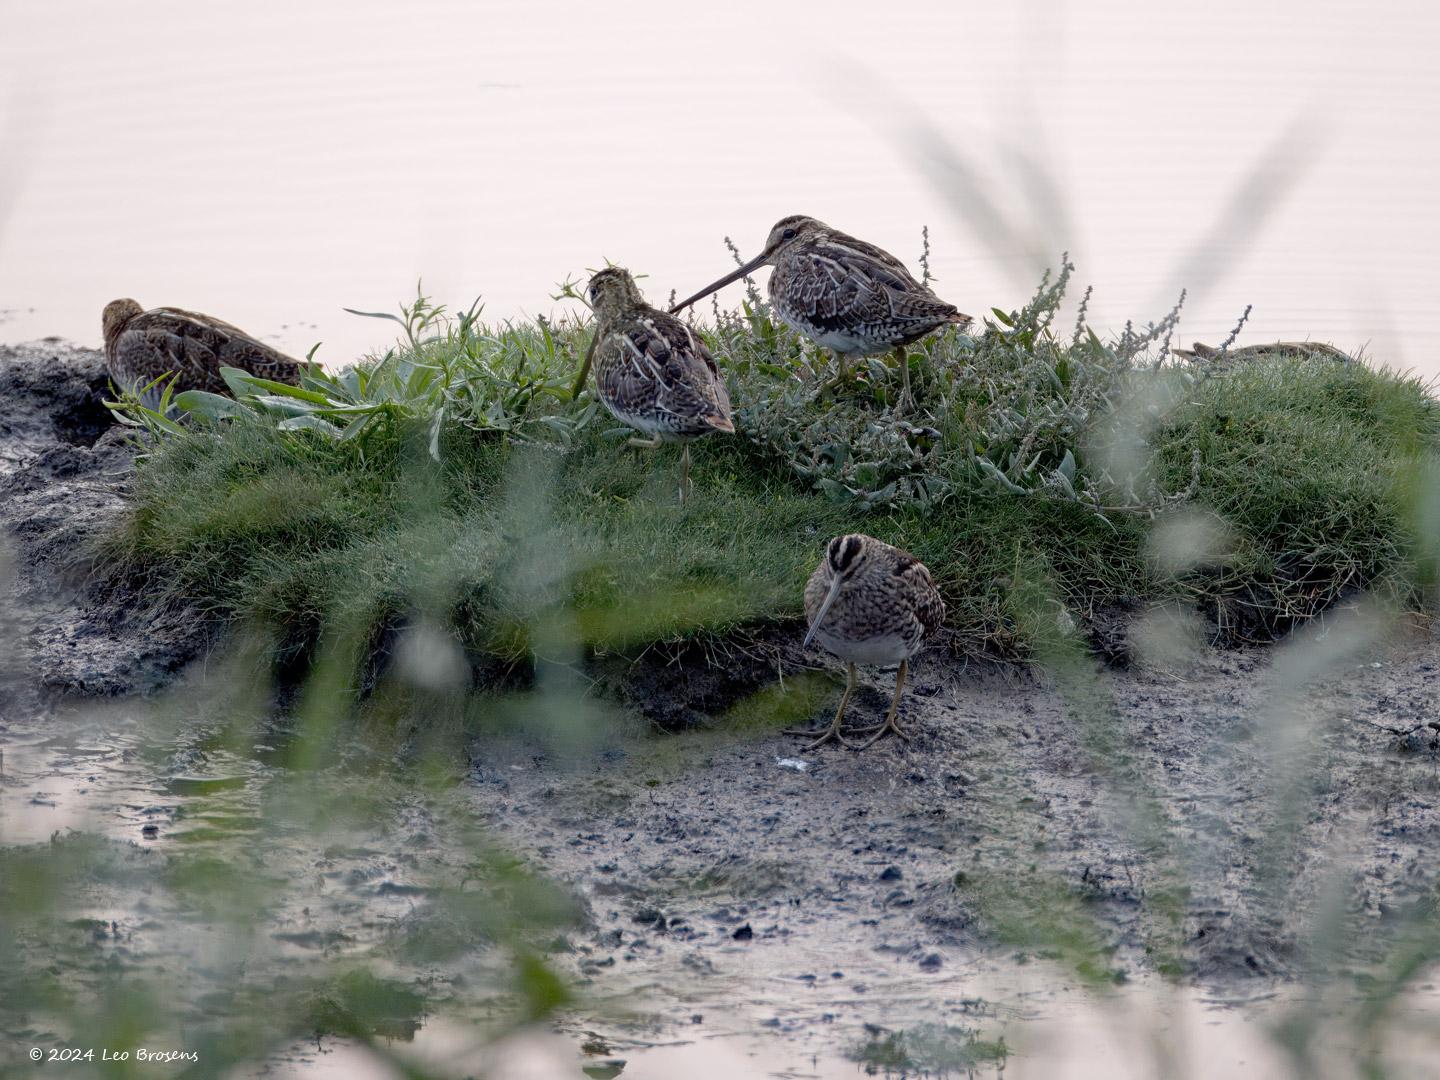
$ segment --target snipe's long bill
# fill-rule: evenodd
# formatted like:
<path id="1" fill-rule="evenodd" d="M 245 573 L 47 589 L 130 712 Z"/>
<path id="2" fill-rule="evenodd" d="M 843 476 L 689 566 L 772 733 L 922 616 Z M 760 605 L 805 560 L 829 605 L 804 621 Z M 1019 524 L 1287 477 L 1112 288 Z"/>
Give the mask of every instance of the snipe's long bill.
<path id="1" fill-rule="evenodd" d="M 855 749 L 864 749 L 889 732 L 905 740 L 909 736 L 898 726 L 898 710 L 910 660 L 942 623 L 946 608 L 926 566 L 909 553 L 865 534 L 851 534 L 831 539 L 822 560 L 806 583 L 803 600 L 810 626 L 803 643 L 806 648 L 815 640 L 847 663 L 847 685 L 832 723 L 805 749 L 814 749 L 832 740 L 851 746 L 842 733 L 842 721 L 856 682 L 856 664 L 899 665 L 893 700 L 883 722 L 861 732 L 873 736 Z M 816 735 L 816 731 L 796 731 L 791 734 Z"/>

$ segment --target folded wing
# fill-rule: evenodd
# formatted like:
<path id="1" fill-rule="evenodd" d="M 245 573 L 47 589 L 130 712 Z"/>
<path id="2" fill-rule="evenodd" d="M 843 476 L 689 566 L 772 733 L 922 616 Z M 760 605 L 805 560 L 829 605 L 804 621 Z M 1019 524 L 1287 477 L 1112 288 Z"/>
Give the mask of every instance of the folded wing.
<path id="1" fill-rule="evenodd" d="M 220 367 L 237 367 L 264 378 L 292 383 L 298 381 L 302 365 L 297 361 L 260 342 L 222 320 L 178 309 L 161 308 L 139 314 L 127 324 L 114 343 L 111 367 L 118 380 L 142 385 L 168 372 L 177 372 L 177 389 L 197 389 L 223 393 L 228 390 L 220 374 Z"/>
<path id="2" fill-rule="evenodd" d="M 712 354 L 694 332 L 680 320 L 653 310 L 626 321 L 610 333 L 601 347 L 604 354 L 597 359 L 602 395 L 631 411 L 641 403 L 652 406 L 675 432 L 710 429 L 733 432 L 729 397 Z"/>
<path id="3" fill-rule="evenodd" d="M 949 322 L 963 325 L 971 320 L 915 279 L 897 259 L 877 247 L 849 237 L 836 235 L 822 239 L 788 261 L 783 285 L 790 304 L 798 308 L 818 331 L 838 333 L 876 333 L 879 327 L 887 327 L 898 342 L 920 336 Z"/>

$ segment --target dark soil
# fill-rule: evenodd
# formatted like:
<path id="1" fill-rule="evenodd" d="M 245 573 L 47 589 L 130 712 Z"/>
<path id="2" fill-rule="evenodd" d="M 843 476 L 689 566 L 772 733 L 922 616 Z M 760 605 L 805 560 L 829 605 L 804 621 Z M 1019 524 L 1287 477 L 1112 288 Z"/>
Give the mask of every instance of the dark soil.
<path id="1" fill-rule="evenodd" d="M 1069 918 L 1050 898 L 1073 899 L 1098 963 L 1115 978 L 1179 970 L 1208 985 L 1306 973 L 1342 951 L 1346 963 L 1368 963 L 1387 947 L 1397 914 L 1433 902 L 1440 879 L 1440 747 L 1427 723 L 1440 720 L 1440 649 L 1428 633 L 1320 656 L 1331 644 L 1314 637 L 1266 650 L 1200 653 L 1181 671 L 1098 671 L 1092 675 L 1106 714 L 1098 720 L 1077 710 L 1075 696 L 1028 674 L 961 670 L 937 655 L 920 664 L 904 714 L 913 738 L 860 753 L 830 748 L 804 755 L 793 737 L 680 736 L 582 762 L 530 757 L 518 771 L 485 750 L 475 793 L 503 835 L 589 899 L 599 927 L 579 966 L 602 981 L 614 958 L 656 968 L 699 954 L 722 970 L 753 961 L 733 956 L 735 934 L 750 926 L 754 949 L 781 949 L 803 937 L 873 966 L 875 956 L 922 973 L 997 946 L 1034 956 L 1056 955 Z M 1343 944 L 1324 938 L 1317 920 L 1338 889 L 1348 913 Z M 1095 756 L 1093 724 L 1104 725 L 1124 749 L 1120 765 Z M 886 707 L 885 693 L 860 699 L 854 722 L 875 722 Z M 1146 803 L 1164 820 L 1158 837 L 1136 818 Z M 1158 909 L 1177 883 L 1181 902 L 1173 922 Z"/>
<path id="2" fill-rule="evenodd" d="M 637 657 L 609 657 L 595 663 L 602 689 L 659 730 L 669 732 L 710 728 L 715 719 L 747 696 L 774 682 L 779 672 L 790 673 L 810 666 L 799 645 L 794 626 L 775 626 L 722 641 L 708 639 L 653 646 Z"/>
<path id="3" fill-rule="evenodd" d="M 206 645 L 206 623 L 192 612 L 156 609 L 145 600 L 142 583 L 94 573 L 99 541 L 122 515 L 135 453 L 125 429 L 112 423 L 102 402 L 108 383 L 101 353 L 58 344 L 0 347 L 0 394 L 8 406 L 0 423 L 0 527 L 7 541 L 0 558 L 12 565 L 0 615 L 12 676 L 0 689 L 6 695 L 58 692 L 111 695 L 151 692 L 167 682 Z"/>

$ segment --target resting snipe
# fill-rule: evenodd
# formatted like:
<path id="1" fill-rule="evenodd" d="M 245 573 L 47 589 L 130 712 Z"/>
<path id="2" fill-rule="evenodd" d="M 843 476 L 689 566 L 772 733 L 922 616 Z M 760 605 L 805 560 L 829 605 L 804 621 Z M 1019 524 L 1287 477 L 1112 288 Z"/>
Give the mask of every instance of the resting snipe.
<path id="1" fill-rule="evenodd" d="M 177 391 L 195 389 L 227 394 L 228 389 L 220 373 L 221 366 L 237 367 L 259 377 L 296 384 L 305 365 L 257 340 L 231 324 L 207 315 L 169 307 L 145 310 L 133 298 L 110 301 L 103 311 L 102 322 L 106 360 L 111 377 L 119 389 L 141 391 L 158 377 L 175 372 L 174 387 Z M 153 408 L 159 401 L 161 390 L 153 388 L 142 395 Z"/>
<path id="2" fill-rule="evenodd" d="M 849 359 L 895 350 L 904 378 L 902 401 L 911 401 L 909 368 L 903 347 L 948 324 L 965 326 L 972 320 L 915 279 L 900 261 L 882 249 L 841 232 L 805 215 L 793 215 L 776 222 L 760 255 L 671 309 L 674 313 L 766 264 L 774 267 L 767 290 L 776 313 L 789 326 L 837 354 L 840 382 L 846 378 Z"/>
<path id="3" fill-rule="evenodd" d="M 920 650 L 925 638 L 941 626 L 946 607 L 926 567 L 915 556 L 867 535 L 851 534 L 831 539 L 824 558 L 806 583 L 804 598 L 809 627 L 804 646 L 816 639 L 828 650 L 847 662 L 847 685 L 831 726 L 805 749 L 813 749 L 833 739 L 849 746 L 840 731 L 845 710 L 856 683 L 855 664 L 899 665 L 894 696 L 884 722 L 859 733 L 876 732 L 857 749 L 864 749 L 887 733 L 909 738 L 897 725 L 898 708 L 908 668 L 908 659 Z"/>
<path id="4" fill-rule="evenodd" d="M 714 432 L 734 432 L 729 396 L 711 353 L 686 323 L 648 305 L 628 271 L 612 266 L 593 275 L 586 292 L 598 323 L 575 387 L 576 394 L 583 388 L 593 359 L 599 399 L 616 418 L 649 438 L 631 438 L 631 445 L 655 448 L 663 441 L 683 442 L 680 500 L 685 501 L 689 486 L 689 441 Z"/>

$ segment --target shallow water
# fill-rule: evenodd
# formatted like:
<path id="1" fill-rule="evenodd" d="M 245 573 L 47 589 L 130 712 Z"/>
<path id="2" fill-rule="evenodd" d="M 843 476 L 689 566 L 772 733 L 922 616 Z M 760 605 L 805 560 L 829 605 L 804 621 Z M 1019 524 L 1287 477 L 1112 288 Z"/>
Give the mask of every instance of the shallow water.
<path id="1" fill-rule="evenodd" d="M 1175 987 L 1148 975 L 1100 993 L 1047 963 L 951 948 L 942 967 L 927 973 L 843 931 L 843 916 L 805 924 L 760 949 L 724 942 L 701 971 L 684 962 L 680 940 L 649 957 L 629 955 L 560 1014 L 559 1027 L 496 1037 L 495 1012 L 455 989 L 485 998 L 488 965 L 471 956 L 458 968 L 406 960 L 395 951 L 396 931 L 417 915 L 426 882 L 463 864 L 466 822 L 484 818 L 504 841 L 523 842 L 519 823 L 546 815 L 526 785 L 538 785 L 562 806 L 583 783 L 522 747 L 491 746 L 481 771 L 516 779 L 426 787 L 389 764 L 373 772 L 352 763 L 313 773 L 296 786 L 275 761 L 286 737 L 263 723 L 240 741 L 214 713 L 214 695 L 182 691 L 158 702 L 122 700 L 0 723 L 0 844 L 36 844 L 73 829 L 117 841 L 138 873 L 102 875 L 71 912 L 113 928 L 95 947 L 132 980 L 168 975 L 180 1000 L 191 1003 L 223 991 L 230 978 L 301 978 L 321 954 L 375 963 L 401 979 L 437 991 L 412 1036 L 379 1040 L 381 1053 L 335 1038 L 301 1042 L 226 1075 L 235 1080 L 264 1076 L 390 1080 L 409 1064 L 442 1076 L 482 1075 L 497 1080 L 617 1075 L 629 1080 L 787 1077 L 844 1080 L 867 1074 L 1099 1080 L 1350 1075 L 1364 1040 L 1349 1026 L 1352 1000 L 1261 978 L 1241 981 L 1225 992 Z M 195 915 L 155 886 L 166 858 L 199 854 L 247 864 L 277 882 L 249 931 Z M 1398 1003 L 1385 1035 L 1388 1078 L 1432 1076 L 1434 1018 L 1440 1014 L 1440 991 L 1425 982 Z M 953 1054 L 971 1038 L 1006 1046 L 1004 1066 L 982 1060 L 970 1068 L 864 1066 L 895 1030 Z M 1300 1011 L 1325 1026 L 1315 1069 L 1297 1073 L 1272 1033 L 1275 1023 Z M 679 759 L 701 767 L 705 744 L 677 740 Z M 152 1033 L 151 1046 L 189 1046 L 185 1020 L 169 1042 Z"/>
<path id="2" fill-rule="evenodd" d="M 483 1018 L 471 1024 L 445 1011 L 424 1020 L 413 1038 L 379 1044 L 395 1059 L 387 1063 L 362 1046 L 331 1038 L 295 1044 L 261 1064 L 230 1072 L 232 1080 L 265 1076 L 391 1080 L 405 1063 L 450 1076 L 483 1075 L 492 1080 L 540 1080 L 615 1074 L 630 1080 L 741 1080 L 777 1077 L 847 1080 L 867 1073 L 1063 1080 L 1134 1080 L 1286 1075 L 1287 1061 L 1267 1027 L 1300 998 L 1291 990 L 1259 982 L 1228 998 L 1147 978 L 1103 994 L 1085 989 L 1053 967 L 976 955 L 923 978 L 897 966 L 879 979 L 796 981 L 796 970 L 874 970 L 863 948 L 821 951 L 799 939 L 783 948 L 750 955 L 742 973 L 696 982 L 679 967 L 658 983 L 650 971 L 606 987 L 610 997 L 585 1002 L 553 1031 L 534 1030 L 494 1041 Z M 258 815 L 275 774 L 251 757 L 216 749 L 213 730 L 193 717 L 159 740 L 133 704 L 107 706 L 53 725 L 10 724 L 0 734 L 4 771 L 0 794 L 0 842 L 36 843 L 73 828 L 165 852 L 231 851 L 236 843 L 261 845 L 266 871 L 291 876 L 294 883 L 273 909 L 273 929 L 300 966 L 319 938 L 334 936 L 338 950 L 372 944 L 374 926 L 404 917 L 413 902 L 398 889 L 386 900 L 375 897 L 373 869 L 412 843 L 416 807 L 392 814 L 347 851 L 335 826 L 305 837 L 262 827 Z M 959 1044 L 965 1033 L 1008 1048 L 1004 1064 L 979 1063 L 971 1071 L 867 1069 L 856 1059 L 891 1030 L 923 1031 L 931 1017 L 951 1021 L 935 1031 Z M 130 960 L 158 966 L 184 965 L 190 995 L 213 993 L 222 971 L 196 966 L 196 958 L 223 947 L 223 936 L 180 920 L 159 933 L 129 932 Z M 1424 1027 L 1440 1008 L 1440 995 L 1429 985 L 1406 1001 L 1397 1028 L 1416 1032 L 1411 1046 L 1403 1035 L 1388 1051 L 1392 1078 L 1426 1076 L 1434 1046 Z M 153 906 L 144 889 L 137 906 L 110 895 L 90 909 L 92 916 L 126 925 L 167 923 L 162 904 Z M 314 889 L 303 880 L 317 868 L 334 887 Z M 1334 1041 L 1348 1063 L 1354 1049 L 1341 1029 Z M 689 1025 L 661 1019 L 694 1010 Z M 878 1029 L 857 1026 L 855 1015 L 871 1016 Z M 356 781 L 321 776 L 320 785 Z M 400 967 L 408 979 L 427 972 Z"/>
<path id="3" fill-rule="evenodd" d="M 853 1080 L 866 1074 L 893 1077 L 963 1077 L 973 1080 L 1259 1080 L 1289 1075 L 1292 1064 L 1266 1028 L 1275 1020 L 1274 1001 L 1246 1002 L 1207 1000 L 1201 995 L 1146 983 L 1100 999 L 1072 989 L 1018 991 L 1012 982 L 985 1028 L 989 1037 L 1004 1037 L 1009 1052 L 1003 1064 L 978 1064 L 970 1068 L 886 1068 L 859 1060 L 854 1046 L 806 1049 L 777 1037 L 755 1036 L 754 1028 L 693 1035 L 680 1032 L 662 1041 L 612 1042 L 608 1054 L 588 1054 L 577 1050 L 578 1035 L 532 1033 L 483 1047 L 462 1028 L 442 1023 L 422 1030 L 412 1044 L 390 1046 L 400 1061 L 457 1075 L 483 1075 L 490 1080 L 552 1080 L 585 1075 L 618 1076 L 625 1080 L 770 1080 Z M 317 1053 L 313 1047 L 296 1048 L 281 1067 L 313 1080 L 392 1080 L 402 1073 L 356 1045 L 334 1044 Z M 1388 1080 L 1419 1080 L 1433 1075 L 1433 1044 L 1422 1037 L 1399 1036 L 1390 1048 Z M 1333 1067 L 1322 1062 L 1307 1076 L 1313 1080 L 1349 1074 L 1339 1061 L 1349 1059 L 1354 1048 L 1341 1034 L 1329 1049 L 1339 1051 Z M 1433 1013 L 1435 994 L 1407 1003 L 1403 1021 L 1414 1025 Z M 622 1063 L 619 1073 L 604 1069 Z M 1000 977 L 1010 983 L 1014 971 Z"/>
<path id="4" fill-rule="evenodd" d="M 1067 248 L 1096 290 L 1090 313 L 1101 328 L 1159 317 L 1183 284 L 1191 289 L 1183 338 L 1222 339 L 1248 302 L 1256 307 L 1241 342 L 1311 337 L 1440 374 L 1432 257 L 1439 241 L 1440 78 L 1431 57 L 1440 17 L 1433 5 L 1401 0 L 1376 13 L 1340 2 L 1063 5 L 824 4 L 779 6 L 750 0 L 704 8 L 643 0 L 619 6 L 363 0 L 276 6 L 148 0 L 74 8 L 34 0 L 7 5 L 0 67 L 0 340 L 55 334 L 95 344 L 101 305 L 118 294 L 215 312 L 298 353 L 322 340 L 321 358 L 338 364 L 390 340 L 386 325 L 345 315 L 340 308 L 385 309 L 413 292 L 416 280 L 451 304 L 482 296 L 494 318 L 549 312 L 555 282 L 611 259 L 645 273 L 652 297 L 693 289 L 731 266 L 722 235 L 752 254 L 779 215 L 807 211 L 915 261 L 928 223 L 940 293 L 973 314 L 1021 303 L 1045 262 Z"/>

